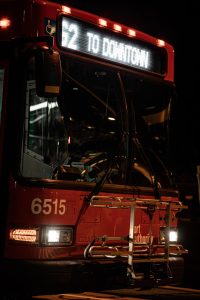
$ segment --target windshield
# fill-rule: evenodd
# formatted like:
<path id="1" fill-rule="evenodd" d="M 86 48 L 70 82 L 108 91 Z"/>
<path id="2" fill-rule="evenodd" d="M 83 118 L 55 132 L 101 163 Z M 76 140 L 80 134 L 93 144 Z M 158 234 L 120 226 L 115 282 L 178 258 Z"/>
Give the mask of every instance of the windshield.
<path id="1" fill-rule="evenodd" d="M 106 182 L 111 184 L 152 185 L 156 176 L 158 176 L 158 182 L 162 181 L 168 171 L 165 165 L 168 158 L 168 126 L 171 98 L 171 88 L 142 79 L 127 73 L 123 73 L 100 66 L 62 57 L 63 81 L 60 96 L 52 99 L 38 97 L 36 93 L 34 76 L 30 76 L 27 82 L 26 113 L 24 128 L 24 139 L 22 153 L 21 174 L 26 177 L 46 178 L 84 182 L 99 182 L 109 170 L 109 174 L 106 178 Z"/>

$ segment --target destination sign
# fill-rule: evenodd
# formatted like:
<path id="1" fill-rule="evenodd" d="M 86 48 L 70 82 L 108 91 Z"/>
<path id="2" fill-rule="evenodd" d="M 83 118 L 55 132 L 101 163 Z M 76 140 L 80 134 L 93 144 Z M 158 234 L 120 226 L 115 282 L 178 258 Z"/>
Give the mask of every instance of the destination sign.
<path id="1" fill-rule="evenodd" d="M 129 38 L 119 33 L 112 32 L 107 29 L 97 27 L 87 23 L 64 16 L 63 15 L 60 21 L 59 43 L 62 48 L 78 52 L 98 58 L 104 59 L 110 61 L 134 68 L 156 73 L 162 75 L 166 72 L 166 51 L 162 48 L 157 47 L 149 43 L 131 38 Z"/>

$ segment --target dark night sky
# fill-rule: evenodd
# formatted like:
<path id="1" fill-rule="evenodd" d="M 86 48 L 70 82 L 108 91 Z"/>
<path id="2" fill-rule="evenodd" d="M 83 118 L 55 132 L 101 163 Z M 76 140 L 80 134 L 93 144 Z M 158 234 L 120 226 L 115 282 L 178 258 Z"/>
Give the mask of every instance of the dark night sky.
<path id="1" fill-rule="evenodd" d="M 176 122 L 174 128 L 174 159 L 179 169 L 189 169 L 199 163 L 200 165 L 200 105 L 197 104 L 200 100 L 198 89 L 198 80 L 199 82 L 198 70 L 200 66 L 199 59 L 199 48 L 197 44 L 199 36 L 198 28 L 199 10 L 197 6 L 198 2 L 194 0 L 185 0 L 184 3 L 170 0 L 166 1 L 132 0 L 115 1 L 111 0 L 68 0 L 67 4 L 102 16 L 138 29 L 171 43 L 174 47 L 175 51 L 175 81 L 177 89 L 178 98 L 175 113 Z"/>

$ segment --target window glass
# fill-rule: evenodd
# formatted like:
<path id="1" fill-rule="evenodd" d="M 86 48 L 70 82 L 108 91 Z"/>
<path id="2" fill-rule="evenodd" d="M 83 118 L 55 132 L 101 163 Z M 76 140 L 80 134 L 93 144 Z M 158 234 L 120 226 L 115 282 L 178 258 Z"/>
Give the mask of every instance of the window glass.
<path id="1" fill-rule="evenodd" d="M 30 177 L 51 178 L 54 168 L 63 163 L 67 157 L 67 152 L 68 138 L 66 129 L 63 122 L 63 118 L 60 112 L 58 105 L 57 98 L 52 98 L 50 99 L 36 96 L 35 81 L 32 80 L 27 82 L 26 112 L 26 115 L 24 127 L 24 143 L 22 169 L 22 175 Z"/>
<path id="2" fill-rule="evenodd" d="M 81 181 L 98 182 L 107 171 L 112 164 L 112 173 L 108 181 L 121 183 L 121 178 L 122 174 L 121 165 L 124 158 L 124 153 L 123 144 L 120 148 L 120 140 L 122 136 L 122 119 L 121 98 L 117 76 L 114 72 L 91 65 L 68 61 L 63 64 L 64 69 L 62 94 L 59 100 L 61 110 L 64 117 L 66 126 L 68 131 L 68 163 L 65 167 L 65 173 L 57 174 L 58 179 L 64 177 L 67 179 L 75 178 Z"/>
<path id="3" fill-rule="evenodd" d="M 68 61 L 63 63 L 63 82 L 60 97 L 48 99 L 37 96 L 35 86 L 35 80 L 28 80 L 27 85 L 26 108 L 26 115 L 24 127 L 24 133 L 23 156 L 21 167 L 21 172 L 24 177 L 49 178 L 67 180 L 72 180 L 86 182 L 98 182 L 110 168 L 110 175 L 107 179 L 107 182 L 113 182 L 121 183 L 124 171 L 123 164 L 125 157 L 125 148 L 122 139 L 123 134 L 122 125 L 123 121 L 120 90 L 116 73 L 95 66 L 71 61 Z M 33 67 L 31 66 L 30 78 L 34 77 Z"/>
<path id="4" fill-rule="evenodd" d="M 76 61 L 63 56 L 62 61 L 62 85 L 59 97 L 51 98 L 37 97 L 34 76 L 34 61 L 30 62 L 28 74 L 26 101 L 26 111 L 24 127 L 24 139 L 22 153 L 21 174 L 26 177 L 47 178 L 58 180 L 65 180 L 96 183 L 102 181 L 108 183 L 137 185 L 144 186 L 152 186 L 157 181 L 159 186 L 164 186 L 168 180 L 167 156 L 168 152 L 168 125 L 172 90 L 168 87 L 125 73 L 118 73 L 114 70 L 94 64 Z"/>
<path id="5" fill-rule="evenodd" d="M 132 140 L 131 146 L 133 153 L 132 176 L 129 176 L 132 182 L 141 184 L 140 175 L 143 174 L 143 178 L 154 184 L 154 181 L 157 180 L 159 186 L 168 186 L 170 181 L 169 180 L 170 173 L 169 169 L 170 161 L 169 153 L 170 149 L 169 146 L 170 142 L 169 137 L 169 132 L 170 128 L 169 126 L 171 101 L 173 92 L 172 87 L 149 80 L 138 78 L 125 74 L 123 78 L 124 87 L 126 92 L 127 101 L 130 108 L 129 111 L 129 116 Z"/>

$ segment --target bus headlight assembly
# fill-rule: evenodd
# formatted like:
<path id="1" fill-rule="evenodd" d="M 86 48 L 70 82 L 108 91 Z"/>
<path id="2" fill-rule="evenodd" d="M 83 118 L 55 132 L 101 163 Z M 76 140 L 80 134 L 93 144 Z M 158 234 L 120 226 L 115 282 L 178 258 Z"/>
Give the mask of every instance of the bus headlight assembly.
<path id="1" fill-rule="evenodd" d="M 44 246 L 64 246 L 71 245 L 73 241 L 73 229 L 72 227 L 62 226 L 45 226 L 41 228 L 25 228 L 21 227 L 15 228 L 11 228 L 9 231 L 9 240 L 13 242 L 22 243 L 37 244 L 41 244 Z"/>
<path id="2" fill-rule="evenodd" d="M 60 227 L 54 226 L 45 226 L 42 231 L 42 244 L 48 246 L 62 246 L 71 245 L 73 241 L 73 229 L 70 227 L 64 227 L 58 226 Z"/>
<path id="3" fill-rule="evenodd" d="M 169 243 L 176 243 L 178 240 L 178 233 L 176 229 L 172 228 L 168 230 L 167 229 L 166 227 L 160 227 L 160 243 L 163 244 L 166 242 L 166 234 L 168 234 Z"/>

